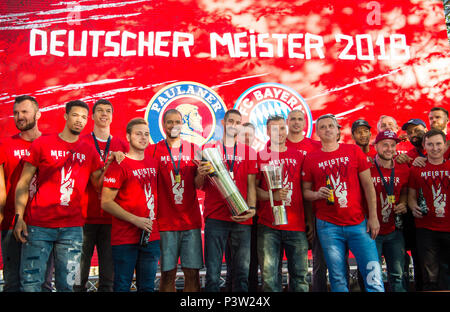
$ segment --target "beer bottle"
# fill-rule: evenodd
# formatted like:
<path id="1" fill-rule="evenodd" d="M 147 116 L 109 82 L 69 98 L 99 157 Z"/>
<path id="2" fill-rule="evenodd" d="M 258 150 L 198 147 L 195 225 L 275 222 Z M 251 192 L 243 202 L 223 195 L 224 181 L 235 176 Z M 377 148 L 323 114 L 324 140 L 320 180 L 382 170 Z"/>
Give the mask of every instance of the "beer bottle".
<path id="1" fill-rule="evenodd" d="M 395 214 L 394 217 L 395 227 L 400 230 L 403 228 L 403 219 L 401 215 L 399 214 Z"/>
<path id="2" fill-rule="evenodd" d="M 417 198 L 418 205 L 420 209 L 423 216 L 427 215 L 429 208 L 427 206 L 426 201 L 423 194 L 422 188 L 420 188 L 419 191 L 418 200 Z"/>
<path id="3" fill-rule="evenodd" d="M 327 205 L 334 205 L 335 202 L 334 199 L 333 187 L 332 187 L 330 179 L 328 175 L 326 175 L 326 186 L 330 191 L 331 189 L 331 193 L 327 199 Z"/>
<path id="4" fill-rule="evenodd" d="M 151 233 L 146 231 L 147 230 L 142 230 L 141 237 L 140 236 L 139 246 L 143 247 L 147 246 L 148 242 L 149 242 L 150 236 Z"/>

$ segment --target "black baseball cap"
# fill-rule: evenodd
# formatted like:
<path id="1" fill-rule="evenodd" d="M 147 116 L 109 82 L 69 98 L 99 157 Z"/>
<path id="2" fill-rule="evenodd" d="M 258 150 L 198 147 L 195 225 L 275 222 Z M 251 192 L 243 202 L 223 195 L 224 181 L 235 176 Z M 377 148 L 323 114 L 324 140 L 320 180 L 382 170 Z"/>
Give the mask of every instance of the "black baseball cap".
<path id="1" fill-rule="evenodd" d="M 406 130 L 409 125 L 421 125 L 426 128 L 426 125 L 424 121 L 420 119 L 417 118 L 411 119 L 404 124 L 403 123 L 402 130 Z"/>
<path id="2" fill-rule="evenodd" d="M 363 119 L 359 119 L 355 121 L 352 125 L 351 132 L 353 133 L 356 129 L 356 128 L 360 126 L 364 126 L 370 129 L 371 129 L 371 127 L 367 121 Z"/>

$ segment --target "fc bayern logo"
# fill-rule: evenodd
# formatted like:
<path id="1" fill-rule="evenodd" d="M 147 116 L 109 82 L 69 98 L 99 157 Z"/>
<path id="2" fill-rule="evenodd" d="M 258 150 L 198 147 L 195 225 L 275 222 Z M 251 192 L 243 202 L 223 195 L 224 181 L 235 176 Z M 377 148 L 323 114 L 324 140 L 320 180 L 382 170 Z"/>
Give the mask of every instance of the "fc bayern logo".
<path id="1" fill-rule="evenodd" d="M 226 110 L 224 102 L 216 92 L 210 88 L 197 82 L 183 81 L 168 85 L 155 94 L 147 106 L 145 117 L 149 125 L 151 142 L 156 143 L 165 138 L 165 134 L 163 128 L 163 114 L 170 109 L 175 109 L 181 113 L 182 117 L 182 127 L 180 135 L 182 139 L 201 146 L 210 140 L 219 140 L 221 136 L 220 125 L 218 122 L 224 117 Z"/>
<path id="2" fill-rule="evenodd" d="M 312 124 L 313 124 L 311 112 L 305 100 L 294 90 L 281 84 L 275 83 L 262 83 L 251 87 L 241 94 L 233 107 L 240 111 L 242 116 L 242 123 L 250 122 L 256 127 L 255 136 L 255 140 L 252 147 L 260 151 L 269 139 L 266 132 L 266 124 L 268 117 L 275 115 L 281 115 L 286 119 L 290 111 L 295 110 L 301 110 L 305 116 L 305 124 L 304 135 L 309 138 L 312 133 Z"/>

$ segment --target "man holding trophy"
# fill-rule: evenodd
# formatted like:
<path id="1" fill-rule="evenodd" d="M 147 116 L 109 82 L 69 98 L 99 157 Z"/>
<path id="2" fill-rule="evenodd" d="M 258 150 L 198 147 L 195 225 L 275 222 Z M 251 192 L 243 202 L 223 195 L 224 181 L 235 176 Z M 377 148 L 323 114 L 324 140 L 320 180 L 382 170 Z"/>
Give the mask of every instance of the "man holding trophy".
<path id="1" fill-rule="evenodd" d="M 258 166 L 261 173 L 257 179 L 257 192 L 260 205 L 258 211 L 258 258 L 262 271 L 263 291 L 272 292 L 282 292 L 282 284 L 278 273 L 280 257 L 280 253 L 284 250 L 288 261 L 289 285 L 291 291 L 308 292 L 309 286 L 306 277 L 308 270 L 308 241 L 305 231 L 305 222 L 311 227 L 312 213 L 305 213 L 304 208 L 300 182 L 301 176 L 301 169 L 304 157 L 300 152 L 293 148 L 286 147 L 287 129 L 284 117 L 280 116 L 272 116 L 267 121 L 267 133 L 270 138 L 270 145 L 258 154 Z"/>
<path id="2" fill-rule="evenodd" d="M 204 146 L 202 152 L 202 160 L 198 167 L 198 173 L 195 179 L 195 184 L 197 188 L 204 190 L 205 194 L 204 206 L 205 230 L 205 255 L 206 277 L 205 292 L 218 292 L 220 288 L 220 278 L 223 256 L 228 237 L 231 243 L 232 291 L 248 292 L 248 283 L 250 256 L 251 226 L 252 218 L 255 214 L 256 196 L 256 175 L 258 171 L 255 151 L 249 147 L 237 141 L 238 127 L 241 122 L 241 115 L 239 111 L 231 109 L 225 115 L 222 121 L 223 129 L 223 139 L 215 143 Z"/>

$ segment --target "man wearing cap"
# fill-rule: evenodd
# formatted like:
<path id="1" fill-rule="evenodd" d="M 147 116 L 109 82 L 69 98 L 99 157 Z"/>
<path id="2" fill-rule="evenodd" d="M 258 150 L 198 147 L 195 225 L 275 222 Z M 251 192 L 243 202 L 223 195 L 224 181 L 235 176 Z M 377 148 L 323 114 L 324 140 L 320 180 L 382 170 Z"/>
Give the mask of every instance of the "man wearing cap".
<path id="1" fill-rule="evenodd" d="M 408 120 L 402 127 L 402 130 L 406 131 L 408 139 L 413 146 L 413 148 L 409 150 L 406 154 L 408 157 L 408 164 L 411 165 L 414 160 L 418 157 L 426 157 L 426 153 L 423 148 L 422 143 L 422 139 L 427 130 L 426 124 L 423 120 L 416 118 Z M 399 162 L 403 162 L 400 159 Z"/>
<path id="2" fill-rule="evenodd" d="M 373 146 L 371 144 L 370 146 L 371 130 L 370 132 L 371 127 L 366 120 L 362 119 L 357 119 L 352 125 L 352 137 L 355 142 L 362 150 L 367 156 L 373 159 L 377 153 Z"/>
<path id="3" fill-rule="evenodd" d="M 407 290 L 405 278 L 403 277 L 406 251 L 402 229 L 402 216 L 407 210 L 407 190 L 409 175 L 410 171 L 408 165 L 396 163 L 394 159 L 396 152 L 396 145 L 401 141 L 394 132 L 388 130 L 378 133 L 374 143 L 377 154 L 374 159 L 371 169 L 372 180 L 377 194 L 377 214 L 380 225 L 380 232 L 376 239 L 376 244 L 380 261 L 381 262 L 383 254 L 385 258 L 387 267 L 389 284 L 391 292 L 404 292 Z"/>

